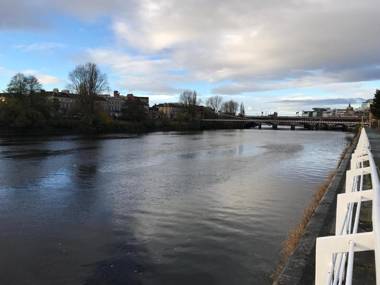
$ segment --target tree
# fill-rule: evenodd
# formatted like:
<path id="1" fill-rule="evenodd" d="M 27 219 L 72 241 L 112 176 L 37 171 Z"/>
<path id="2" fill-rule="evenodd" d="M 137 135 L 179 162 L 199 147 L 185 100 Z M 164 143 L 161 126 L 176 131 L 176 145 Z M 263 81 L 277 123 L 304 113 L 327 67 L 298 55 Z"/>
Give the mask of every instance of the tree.
<path id="1" fill-rule="evenodd" d="M 8 84 L 7 91 L 10 93 L 20 95 L 28 95 L 42 91 L 41 90 L 42 86 L 36 77 L 32 75 L 28 76 L 26 76 L 22 73 L 18 73 L 12 77 L 10 83 Z"/>
<path id="2" fill-rule="evenodd" d="M 223 99 L 222 98 L 221 96 L 212 96 L 207 99 L 206 104 L 207 106 L 214 110 L 215 113 L 218 113 L 220 111 L 222 104 Z"/>
<path id="3" fill-rule="evenodd" d="M 187 91 L 189 90 L 182 92 L 180 96 L 180 103 L 185 107 L 183 117 L 186 118 L 188 117 L 191 121 L 192 120 L 196 117 L 197 113 L 197 107 L 200 103 L 200 100 L 197 99 L 197 95 L 196 91 Z"/>
<path id="4" fill-rule="evenodd" d="M 27 76 L 26 79 L 27 92 L 30 94 L 41 92 L 42 88 L 42 86 L 38 79 L 34 76 L 30 75 L 32 76 Z"/>
<path id="5" fill-rule="evenodd" d="M 191 91 L 187 90 L 183 92 L 182 92 L 180 96 L 180 103 L 181 103 L 186 106 L 186 107 L 199 105 L 200 102 L 197 99 L 197 95 L 196 91 Z"/>
<path id="6" fill-rule="evenodd" d="M 36 77 L 31 75 L 26 77 L 23 73 L 18 73 L 12 77 L 8 85 L 7 91 L 12 95 L 7 97 L 5 101 L 0 104 L 0 123 L 8 127 L 27 128 L 39 128 L 45 126 L 47 122 L 52 116 L 53 111 L 51 103 L 42 91 L 42 86 Z"/>
<path id="7" fill-rule="evenodd" d="M 379 119 L 380 117 L 380 90 L 376 90 L 375 95 L 374 93 L 374 97 L 373 104 L 372 102 L 370 109 L 371 107 L 371 112 L 375 117 Z"/>
<path id="8" fill-rule="evenodd" d="M 106 74 L 102 73 L 98 68 L 96 64 L 92 63 L 87 63 L 83 65 L 79 65 L 69 74 L 69 78 L 70 82 L 69 87 L 71 89 L 79 95 L 79 100 L 80 106 L 83 111 L 86 115 L 94 115 L 95 111 L 95 104 L 96 96 L 107 90 L 108 90 L 108 84 Z"/>
<path id="9" fill-rule="evenodd" d="M 239 104 L 235 101 L 233 100 L 229 100 L 231 101 L 224 102 L 222 106 L 222 111 L 225 113 L 233 115 L 236 115 L 236 113 L 238 109 Z"/>
<path id="10" fill-rule="evenodd" d="M 239 116 L 244 117 L 245 115 L 245 110 L 244 103 L 241 103 L 240 105 L 240 109 Z"/>
<path id="11" fill-rule="evenodd" d="M 124 120 L 131 121 L 139 122 L 137 121 L 145 121 L 147 118 L 147 110 L 146 110 L 144 105 L 140 100 L 136 99 L 137 100 L 130 100 L 125 103 L 122 109 L 122 114 L 121 118 Z"/>

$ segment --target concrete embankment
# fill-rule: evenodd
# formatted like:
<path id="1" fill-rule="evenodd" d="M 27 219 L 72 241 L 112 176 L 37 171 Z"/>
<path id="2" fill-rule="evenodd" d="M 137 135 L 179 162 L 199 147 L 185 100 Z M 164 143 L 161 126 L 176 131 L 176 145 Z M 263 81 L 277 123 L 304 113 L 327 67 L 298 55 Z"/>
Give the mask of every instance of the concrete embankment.
<path id="1" fill-rule="evenodd" d="M 201 120 L 201 129 L 205 130 L 222 129 L 242 129 L 251 127 L 251 124 L 248 123 L 240 120 L 234 120 L 227 121 L 219 120 L 221 121 L 214 120 L 216 121 L 207 121 L 203 120 L 202 122 Z"/>
<path id="2" fill-rule="evenodd" d="M 335 223 L 335 215 L 337 194 L 344 191 L 345 179 L 345 175 L 346 171 L 349 167 L 351 155 L 357 143 L 357 139 L 355 139 L 351 145 L 347 149 L 344 156 L 340 162 L 335 174 L 330 183 L 324 195 L 306 227 L 302 237 L 298 245 L 293 253 L 288 259 L 282 271 L 278 277 L 274 282 L 274 284 L 283 285 L 314 284 L 315 260 L 315 246 L 316 238 L 320 236 L 325 236 L 333 234 L 333 227 Z"/>

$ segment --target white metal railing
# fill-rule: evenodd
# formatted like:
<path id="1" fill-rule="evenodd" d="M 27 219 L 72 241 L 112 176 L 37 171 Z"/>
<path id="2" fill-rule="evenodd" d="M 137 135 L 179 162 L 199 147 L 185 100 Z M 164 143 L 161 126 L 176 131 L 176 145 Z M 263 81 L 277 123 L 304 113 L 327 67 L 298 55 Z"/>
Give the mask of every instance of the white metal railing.
<path id="1" fill-rule="evenodd" d="M 375 252 L 376 272 L 376 284 L 380 284 L 380 199 L 379 178 L 373 156 L 370 150 L 370 145 L 367 134 L 363 127 L 360 135 L 357 146 L 351 158 L 350 169 L 346 173 L 345 193 L 338 195 L 337 200 L 335 236 L 321 237 L 317 238 L 316 245 L 316 258 L 315 285 L 324 284 L 331 285 L 344 284 L 348 285 L 352 284 L 354 260 L 355 252 L 372 250 Z M 372 201 L 372 232 L 358 232 L 360 214 L 362 202 Z M 363 189 L 364 185 L 364 176 L 370 176 L 371 185 L 371 189 Z"/>

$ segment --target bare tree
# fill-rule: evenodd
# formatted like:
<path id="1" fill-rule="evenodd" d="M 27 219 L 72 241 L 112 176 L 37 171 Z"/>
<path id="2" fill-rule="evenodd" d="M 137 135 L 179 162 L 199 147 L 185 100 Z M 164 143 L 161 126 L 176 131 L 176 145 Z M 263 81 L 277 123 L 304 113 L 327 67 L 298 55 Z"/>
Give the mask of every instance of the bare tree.
<path id="1" fill-rule="evenodd" d="M 246 116 L 245 115 L 245 110 L 244 103 L 241 103 L 240 106 L 240 110 L 239 115 L 242 117 Z"/>
<path id="2" fill-rule="evenodd" d="M 200 103 L 197 99 L 197 95 L 196 91 L 191 91 L 187 90 L 183 92 L 182 92 L 180 96 L 180 103 L 181 103 L 186 106 L 194 106 L 199 104 Z"/>
<path id="3" fill-rule="evenodd" d="M 17 74 L 13 76 L 9 84 L 8 83 L 7 91 L 10 93 L 21 95 L 25 95 L 30 94 L 41 91 L 42 86 L 36 77 L 32 75 L 28 76 L 26 76 L 22 73 L 17 73 Z"/>
<path id="4" fill-rule="evenodd" d="M 96 96 L 107 90 L 108 90 L 108 84 L 106 74 L 100 72 L 96 64 L 92 63 L 87 63 L 83 65 L 78 65 L 69 75 L 70 83 L 68 87 L 78 94 L 82 110 L 83 110 L 89 114 L 93 114 L 95 110 L 95 102 Z"/>
<path id="5" fill-rule="evenodd" d="M 233 115 L 236 115 L 236 113 L 238 109 L 239 105 L 236 101 L 232 100 L 226 102 L 224 102 L 222 106 L 222 111 L 225 113 Z"/>
<path id="6" fill-rule="evenodd" d="M 214 112 L 218 113 L 220 110 L 222 106 L 222 102 L 223 100 L 221 96 L 212 96 L 207 99 L 206 104 L 207 106 L 214 110 Z"/>
<path id="7" fill-rule="evenodd" d="M 196 118 L 199 113 L 197 112 L 199 111 L 198 106 L 201 102 L 198 100 L 196 91 L 187 91 L 189 90 L 182 92 L 180 96 L 180 103 L 184 105 L 184 110 L 183 115 L 190 120 L 192 120 Z"/>

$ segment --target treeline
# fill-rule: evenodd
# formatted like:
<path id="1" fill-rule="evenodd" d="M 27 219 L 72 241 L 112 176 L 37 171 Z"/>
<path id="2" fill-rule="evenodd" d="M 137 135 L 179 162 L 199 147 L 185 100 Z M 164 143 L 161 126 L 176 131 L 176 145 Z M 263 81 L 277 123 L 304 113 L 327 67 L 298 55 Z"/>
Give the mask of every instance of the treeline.
<path id="1" fill-rule="evenodd" d="M 0 126 L 13 129 L 38 129 L 50 127 L 51 128 L 65 128 L 94 129 L 104 127 L 112 122 L 108 115 L 95 108 L 96 95 L 108 89 L 108 85 L 106 75 L 100 72 L 96 65 L 91 63 L 77 66 L 69 75 L 69 88 L 77 94 L 76 102 L 76 106 L 71 112 L 70 116 L 65 115 L 60 112 L 60 101 L 47 97 L 41 84 L 35 76 L 27 76 L 21 73 L 14 75 L 7 86 L 6 95 L 0 99 Z"/>
<path id="2" fill-rule="evenodd" d="M 229 114 L 235 116 L 238 112 L 238 115 L 244 117 L 245 115 L 245 108 L 243 102 L 242 104 L 241 102 L 239 107 L 239 103 L 233 100 L 230 100 L 226 102 L 223 102 L 223 100 L 221 96 L 213 96 L 209 98 L 208 98 L 205 105 L 209 107 L 217 113 L 222 113 Z"/>
<path id="3" fill-rule="evenodd" d="M 0 98 L 0 125 L 12 128 L 38 128 L 45 127 L 49 121 L 53 119 L 59 106 L 54 104 L 47 99 L 47 97 L 42 94 L 41 89 L 42 87 L 38 80 L 33 76 L 25 76 L 24 74 L 18 73 L 13 77 L 8 85 L 7 91 L 8 96 Z"/>
<path id="4" fill-rule="evenodd" d="M 244 117 L 245 115 L 245 108 L 243 103 L 239 103 L 233 100 L 231 100 L 224 102 L 222 96 L 212 96 L 207 99 L 205 104 L 207 108 L 206 111 L 206 116 L 211 116 L 210 111 L 215 114 L 222 114 L 227 115 L 234 116 L 238 115 Z M 180 96 L 179 102 L 185 106 L 186 112 L 192 115 L 196 112 L 197 108 L 195 108 L 203 103 L 198 98 L 197 91 L 184 91 Z"/>
<path id="5" fill-rule="evenodd" d="M 68 87 L 72 93 L 76 95 L 75 103 L 67 113 L 62 112 L 61 102 L 53 96 L 47 96 L 40 83 L 36 77 L 18 73 L 11 78 L 4 95 L 0 95 L 0 128 L 23 130 L 43 130 L 47 129 L 58 130 L 68 129 L 84 132 L 125 131 L 176 130 L 200 129 L 200 112 L 203 118 L 217 118 L 221 113 L 234 116 L 238 114 L 241 116 L 245 115 L 244 105 L 231 100 L 224 103 L 221 96 L 214 96 L 207 99 L 205 106 L 201 106 L 201 101 L 195 91 L 184 91 L 180 96 L 180 104 L 182 108 L 175 118 L 168 118 L 164 116 L 150 116 L 146 107 L 140 100 L 133 100 L 122 106 L 121 113 L 118 119 L 112 118 L 108 112 L 98 106 L 99 95 L 109 90 L 106 74 L 102 73 L 94 63 L 88 63 L 83 65 L 79 65 L 68 75 L 69 83 Z"/>

